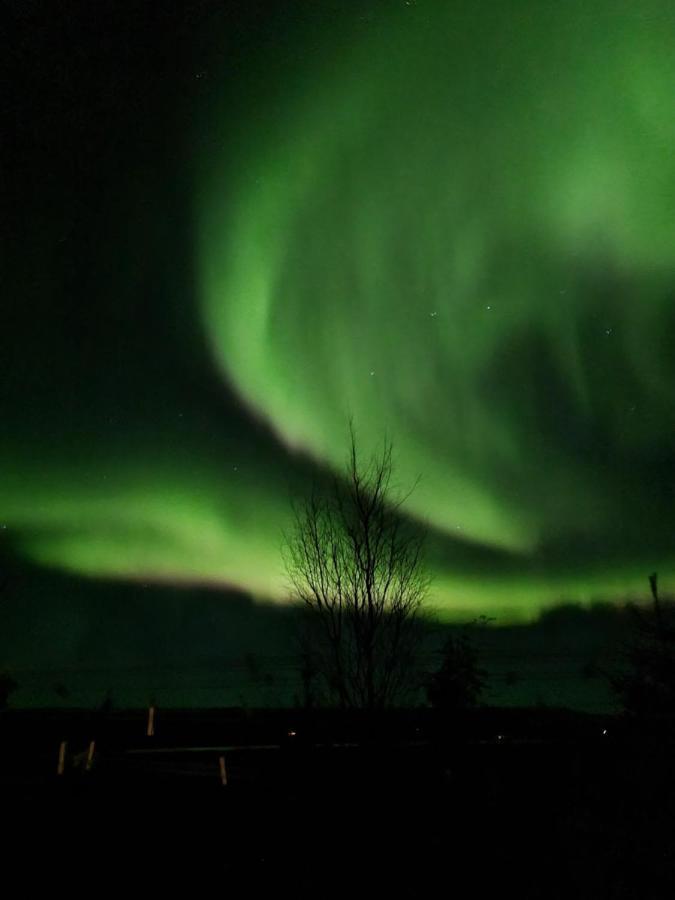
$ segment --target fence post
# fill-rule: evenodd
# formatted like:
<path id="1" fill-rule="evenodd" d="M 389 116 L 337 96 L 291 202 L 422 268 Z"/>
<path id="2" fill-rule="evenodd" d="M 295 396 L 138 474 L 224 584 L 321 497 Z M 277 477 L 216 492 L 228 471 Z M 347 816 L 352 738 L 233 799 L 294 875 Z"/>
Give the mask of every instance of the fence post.
<path id="1" fill-rule="evenodd" d="M 67 744 L 66 740 L 60 743 L 59 750 L 57 771 L 57 775 L 61 776 L 64 775 L 65 769 L 66 752 Z"/>

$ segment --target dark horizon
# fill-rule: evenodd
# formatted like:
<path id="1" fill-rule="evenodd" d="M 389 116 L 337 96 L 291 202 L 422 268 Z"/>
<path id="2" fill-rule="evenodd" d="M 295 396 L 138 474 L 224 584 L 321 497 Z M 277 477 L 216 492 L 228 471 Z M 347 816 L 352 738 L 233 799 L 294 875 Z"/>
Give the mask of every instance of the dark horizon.
<path id="1" fill-rule="evenodd" d="M 301 695 L 294 609 L 280 604 L 262 604 L 241 593 L 84 579 L 28 566 L 7 565 L 0 612 L 3 667 L 19 684 L 10 701 L 11 708 L 98 708 L 109 697 L 115 708 L 145 707 L 152 701 L 166 707 L 220 707 L 293 706 Z M 616 711 L 620 707 L 605 674 L 621 667 L 620 651 L 631 636 L 632 618 L 624 604 L 596 604 L 585 610 L 568 602 L 544 611 L 534 623 L 510 625 L 494 622 L 469 628 L 489 677 L 484 703 L 501 705 L 565 707 L 599 713 Z M 472 624 L 469 618 L 454 624 L 440 623 L 422 662 L 429 672 L 437 667 L 444 636 Z"/>

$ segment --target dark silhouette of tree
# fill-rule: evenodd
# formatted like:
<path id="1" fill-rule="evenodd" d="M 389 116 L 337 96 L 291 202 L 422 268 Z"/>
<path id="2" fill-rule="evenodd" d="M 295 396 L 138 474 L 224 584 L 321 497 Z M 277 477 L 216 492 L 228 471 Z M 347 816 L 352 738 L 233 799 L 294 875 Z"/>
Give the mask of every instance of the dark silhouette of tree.
<path id="1" fill-rule="evenodd" d="M 441 664 L 438 670 L 430 676 L 427 685 L 427 697 L 432 706 L 442 710 L 449 711 L 472 708 L 479 704 L 486 685 L 486 672 L 479 666 L 479 653 L 466 627 L 448 637 L 441 652 Z"/>
<path id="2" fill-rule="evenodd" d="M 19 686 L 17 682 L 7 670 L 0 670 L 0 711 L 7 708 L 10 695 L 16 691 Z M 4 594 L 8 584 L 8 579 L 4 578 L 0 584 L 0 595 Z"/>
<path id="3" fill-rule="evenodd" d="M 300 677 L 302 689 L 300 704 L 305 711 L 309 712 L 318 704 L 318 687 L 317 683 L 320 676 L 317 659 L 309 638 L 311 631 L 304 619 L 299 631 L 298 654 L 298 673 Z"/>
<path id="4" fill-rule="evenodd" d="M 54 692 L 60 700 L 67 700 L 70 696 L 70 692 L 67 686 L 63 682 L 59 682 L 54 685 Z"/>
<path id="5" fill-rule="evenodd" d="M 626 712 L 639 716 L 651 715 L 664 716 L 675 716 L 675 624 L 670 606 L 665 606 L 659 598 L 657 573 L 649 576 L 652 599 L 651 607 L 647 609 L 630 608 L 633 619 L 633 636 L 623 653 L 623 671 L 610 677 L 611 685 L 620 699 Z"/>
<path id="6" fill-rule="evenodd" d="M 106 692 L 106 693 L 99 707 L 99 712 L 103 718 L 110 716 L 109 715 L 114 711 L 115 705 L 112 689 L 110 687 Z"/>
<path id="7" fill-rule="evenodd" d="M 359 462 L 353 429 L 346 475 L 333 481 L 332 489 L 323 494 L 314 493 L 309 500 L 295 508 L 295 527 L 285 546 L 285 560 L 295 599 L 304 605 L 303 664 L 307 675 L 318 673 L 326 696 L 343 708 L 376 710 L 398 704 L 415 685 L 416 663 L 421 637 L 421 607 L 429 582 L 422 562 L 423 534 L 406 523 L 399 510 L 404 499 L 392 497 L 392 448 L 389 443 L 364 467 Z"/>
<path id="8" fill-rule="evenodd" d="M 4 671 L 0 673 L 0 710 L 3 710 L 7 708 L 10 695 L 20 686 L 8 672 Z"/>

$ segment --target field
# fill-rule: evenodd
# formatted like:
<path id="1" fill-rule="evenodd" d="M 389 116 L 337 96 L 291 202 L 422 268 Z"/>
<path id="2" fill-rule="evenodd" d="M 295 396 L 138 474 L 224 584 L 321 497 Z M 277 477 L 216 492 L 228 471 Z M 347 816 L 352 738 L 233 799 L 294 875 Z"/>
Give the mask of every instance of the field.
<path id="1" fill-rule="evenodd" d="M 6 867 L 19 863 L 22 875 L 34 887 L 41 881 L 97 892 L 114 884 L 125 891 L 200 890 L 261 889 L 310 894 L 380 892 L 406 896 L 481 896 L 515 889 L 519 897 L 670 897 L 675 885 L 674 825 L 675 795 L 670 742 L 662 738 L 631 735 L 618 721 L 553 711 L 489 710 L 441 724 L 426 711 L 397 714 L 375 723 L 326 714 L 310 718 L 296 711 L 156 711 L 154 736 L 146 736 L 148 710 L 125 713 L 6 713 L 3 720 L 2 786 L 7 833 Z M 61 741 L 67 741 L 62 775 L 57 774 Z M 89 770 L 86 759 L 94 734 L 96 742 Z M 225 761 L 225 785 L 219 758 Z"/>

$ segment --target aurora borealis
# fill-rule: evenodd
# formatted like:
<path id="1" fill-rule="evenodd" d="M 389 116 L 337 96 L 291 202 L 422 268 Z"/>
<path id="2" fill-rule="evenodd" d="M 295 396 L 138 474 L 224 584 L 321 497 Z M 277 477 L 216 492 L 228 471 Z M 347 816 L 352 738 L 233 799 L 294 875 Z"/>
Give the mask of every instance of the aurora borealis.
<path id="1" fill-rule="evenodd" d="M 390 436 L 403 491 L 420 479 L 405 505 L 408 514 L 429 528 L 434 606 L 448 615 L 487 612 L 506 620 L 528 618 L 559 600 L 619 599 L 644 589 L 646 573 L 657 568 L 667 589 L 674 571 L 675 206 L 674 13 L 668 3 L 556 3 L 364 2 L 352 5 L 288 3 L 209 16 L 177 18 L 145 62 L 141 37 L 124 58 L 127 36 L 113 15 L 108 38 L 95 38 L 71 63 L 38 69 L 15 108 L 14 215 L 9 235 L 5 301 L 1 519 L 7 543 L 22 560 L 81 575 L 156 583 L 228 586 L 282 602 L 287 596 L 280 549 L 292 501 L 342 464 L 351 417 L 365 455 Z M 98 64 L 98 39 L 112 41 L 110 57 Z M 78 42 L 66 33 L 51 62 Z"/>

